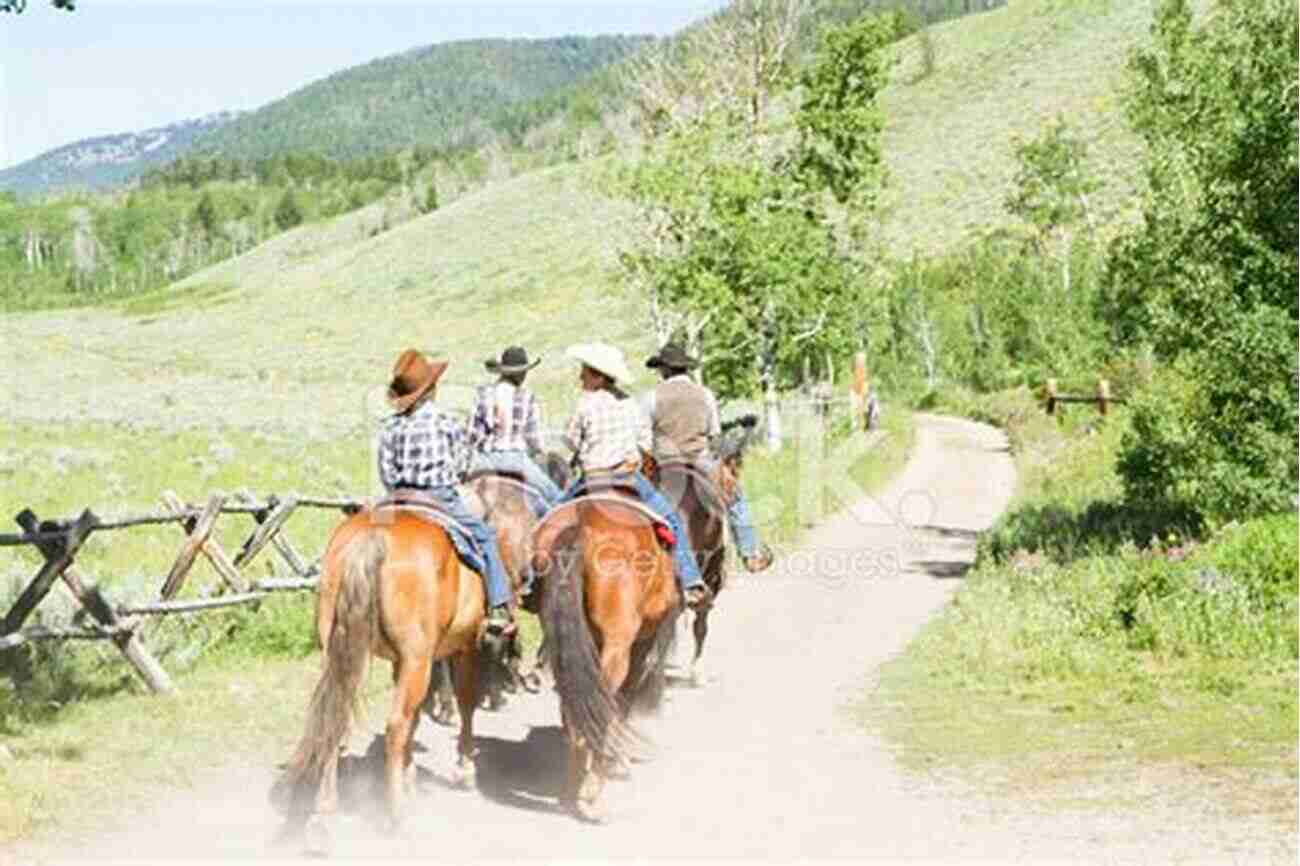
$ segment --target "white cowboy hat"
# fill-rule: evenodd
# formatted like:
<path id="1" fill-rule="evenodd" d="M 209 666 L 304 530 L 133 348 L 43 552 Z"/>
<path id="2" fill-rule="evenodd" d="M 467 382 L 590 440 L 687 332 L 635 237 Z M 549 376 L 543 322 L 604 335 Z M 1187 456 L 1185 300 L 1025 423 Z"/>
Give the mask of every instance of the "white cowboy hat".
<path id="1" fill-rule="evenodd" d="M 617 383 L 626 383 L 631 381 L 632 377 L 620 349 L 611 345 L 602 343 L 587 343 L 570 346 L 566 351 L 566 355 L 582 364 L 608 376 Z"/>

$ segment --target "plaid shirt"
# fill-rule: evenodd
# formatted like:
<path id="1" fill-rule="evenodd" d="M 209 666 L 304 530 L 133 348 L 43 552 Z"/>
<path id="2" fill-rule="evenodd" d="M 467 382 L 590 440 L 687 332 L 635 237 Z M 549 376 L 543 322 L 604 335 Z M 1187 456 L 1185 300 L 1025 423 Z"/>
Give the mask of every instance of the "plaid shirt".
<path id="1" fill-rule="evenodd" d="M 469 444 L 472 452 L 520 451 L 526 453 L 543 451 L 541 405 L 532 392 L 504 380 L 493 384 L 479 386 L 469 431 Z"/>
<path id="2" fill-rule="evenodd" d="M 456 485 L 467 469 L 470 452 L 466 445 L 466 435 L 462 424 L 452 416 L 439 410 L 432 401 L 426 400 L 409 413 L 394 415 L 384 420 L 379 439 L 378 468 L 381 481 L 388 491 L 398 487 L 428 488 Z"/>
<path id="3" fill-rule="evenodd" d="M 652 443 L 651 430 L 638 404 L 633 399 L 620 399 L 607 391 L 583 391 L 566 429 L 565 441 L 576 454 L 584 472 L 614 468 L 640 459 L 639 450 L 649 451 Z"/>

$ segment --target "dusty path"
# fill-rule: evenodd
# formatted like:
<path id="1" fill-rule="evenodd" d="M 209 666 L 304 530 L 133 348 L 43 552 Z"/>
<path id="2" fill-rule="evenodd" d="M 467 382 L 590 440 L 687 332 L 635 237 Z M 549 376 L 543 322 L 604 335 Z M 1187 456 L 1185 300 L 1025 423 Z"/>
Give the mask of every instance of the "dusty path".
<path id="1" fill-rule="evenodd" d="M 986 527 L 1005 506 L 1013 486 L 1013 468 L 1000 434 L 987 426 L 922 416 L 914 458 L 888 491 L 821 526 L 769 573 L 732 583 L 717 612 L 707 666 L 711 682 L 701 690 L 675 690 L 662 717 L 646 726 L 659 746 L 660 756 L 607 788 L 608 825 L 582 825 L 554 809 L 565 757 L 552 693 L 518 699 L 504 712 L 476 716 L 481 757 L 478 793 L 451 792 L 435 780 L 451 766 L 450 731 L 424 722 L 417 762 L 430 778 L 400 839 L 386 836 L 363 808 L 339 822 L 338 857 L 376 859 L 706 859 L 885 858 L 1114 861 L 1263 860 L 1289 853 L 1250 827 L 1213 814 L 1210 803 L 1193 815 L 1157 795 L 1142 813 L 1032 813 L 1020 805 L 961 794 L 954 784 L 915 780 L 900 773 L 887 746 L 858 727 L 842 708 L 864 694 L 874 668 L 898 651 L 960 584 L 952 576 L 973 554 L 973 531 Z M 168 806 L 76 851 L 50 851 L 44 862 L 87 857 L 135 862 L 192 859 L 294 859 L 298 847 L 275 842 L 280 821 L 266 803 L 273 772 L 261 768 L 226 772 L 195 790 L 182 792 Z M 931 529 L 912 529 L 888 521 L 899 507 Z M 362 750 L 381 727 L 377 717 L 352 743 Z M 873 566 L 893 562 L 902 567 L 873 572 Z"/>

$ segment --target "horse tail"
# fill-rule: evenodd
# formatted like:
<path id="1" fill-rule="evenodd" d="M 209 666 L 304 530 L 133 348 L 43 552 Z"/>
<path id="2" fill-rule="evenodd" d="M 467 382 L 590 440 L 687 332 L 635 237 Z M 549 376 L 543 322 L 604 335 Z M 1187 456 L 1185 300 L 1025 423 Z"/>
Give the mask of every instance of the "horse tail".
<path id="1" fill-rule="evenodd" d="M 551 547 L 542 616 L 550 665 L 561 704 L 563 722 L 571 736 L 576 735 L 596 754 L 612 759 L 622 757 L 631 732 L 624 723 L 618 700 L 606 683 L 587 619 L 584 595 L 584 566 L 578 526 L 572 526 L 564 530 Z"/>
<path id="2" fill-rule="evenodd" d="M 305 732 L 289 768 L 298 777 L 318 774 L 348 734 L 353 719 L 361 710 L 359 692 L 378 625 L 377 579 L 388 550 L 383 531 L 371 528 L 352 539 L 336 561 L 342 573 L 332 625 L 327 642 L 324 668 L 308 707 Z"/>

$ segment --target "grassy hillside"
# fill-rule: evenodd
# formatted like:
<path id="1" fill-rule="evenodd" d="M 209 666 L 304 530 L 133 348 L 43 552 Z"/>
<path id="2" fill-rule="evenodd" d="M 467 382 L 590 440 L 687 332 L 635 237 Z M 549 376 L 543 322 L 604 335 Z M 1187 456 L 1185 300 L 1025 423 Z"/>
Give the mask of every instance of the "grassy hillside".
<path id="1" fill-rule="evenodd" d="M 482 356 L 516 340 L 551 358 L 536 374 L 544 393 L 570 388 L 571 371 L 554 353 L 572 339 L 599 336 L 647 349 L 650 339 L 612 271 L 624 209 L 590 192 L 593 163 L 549 169 L 497 184 L 386 233 L 369 236 L 381 217 L 373 208 L 293 230 L 237 258 L 198 273 L 166 291 L 108 309 L 5 316 L 0 358 L 9 375 L 1 392 L 15 421 L 102 420 L 165 428 L 210 424 L 328 435 L 354 429 L 363 419 L 365 389 L 381 381 L 395 352 L 407 344 L 445 351 L 456 360 L 447 382 L 458 387 L 479 381 Z M 1135 185 L 1135 144 L 1118 113 L 1116 86 L 1124 53 L 1143 38 L 1151 12 L 1149 0 L 1121 3 L 1035 0 L 935 26 L 935 71 L 921 82 L 908 83 L 919 67 L 915 42 L 903 43 L 895 81 L 886 92 L 886 155 L 893 178 L 883 233 L 896 250 L 934 250 L 953 245 L 970 227 L 997 223 L 1012 167 L 1012 136 L 1034 134 L 1041 122 L 1062 112 L 1092 136 L 1094 155 L 1107 183 L 1098 206 L 1116 214 Z"/>
<path id="2" fill-rule="evenodd" d="M 613 287 L 606 265 L 613 254 L 620 209 L 587 191 L 583 170 L 568 167 L 533 174 L 489 189 L 388 232 L 365 238 L 369 210 L 283 234 L 243 256 L 206 270 L 158 295 L 139 297 L 110 309 L 5 316 L 2 353 L 4 369 L 23 372 L 5 381 L 4 398 L 15 420 L 123 422 L 162 429 L 209 425 L 319 436 L 339 435 L 365 423 L 366 389 L 384 382 L 393 357 L 407 344 L 443 352 L 457 360 L 446 378 L 448 394 L 482 379 L 481 359 L 514 341 L 550 357 L 536 377 L 552 390 L 573 379 L 571 370 L 554 353 L 576 337 L 597 335 L 634 345 L 646 344 Z"/>
<path id="3" fill-rule="evenodd" d="M 243 117 L 197 141 L 195 148 L 237 158 L 256 158 L 284 152 L 317 152 L 340 159 L 420 145 L 440 149 L 476 144 L 493 128 L 496 117 L 509 107 L 535 99 L 570 84 L 628 55 L 646 40 L 638 36 L 568 37 L 552 39 L 475 40 L 434 45 L 378 60 L 331 75 Z"/>
<path id="4" fill-rule="evenodd" d="M 1092 168 L 1104 185 L 1094 200 L 1104 222 L 1120 215 L 1140 181 L 1140 143 L 1128 128 L 1120 112 L 1121 74 L 1129 51 L 1146 40 L 1153 10 L 1152 0 L 1071 0 L 1014 0 L 1001 9 L 932 26 L 933 72 L 917 81 L 924 69 L 922 43 L 915 37 L 899 45 L 899 62 L 883 101 L 887 120 L 883 141 L 892 183 L 887 193 L 883 238 L 895 252 L 936 252 L 952 245 L 970 230 L 1008 222 L 1002 203 L 1015 172 L 1014 141 L 1036 137 L 1046 122 L 1060 115 L 1090 144 Z"/>

